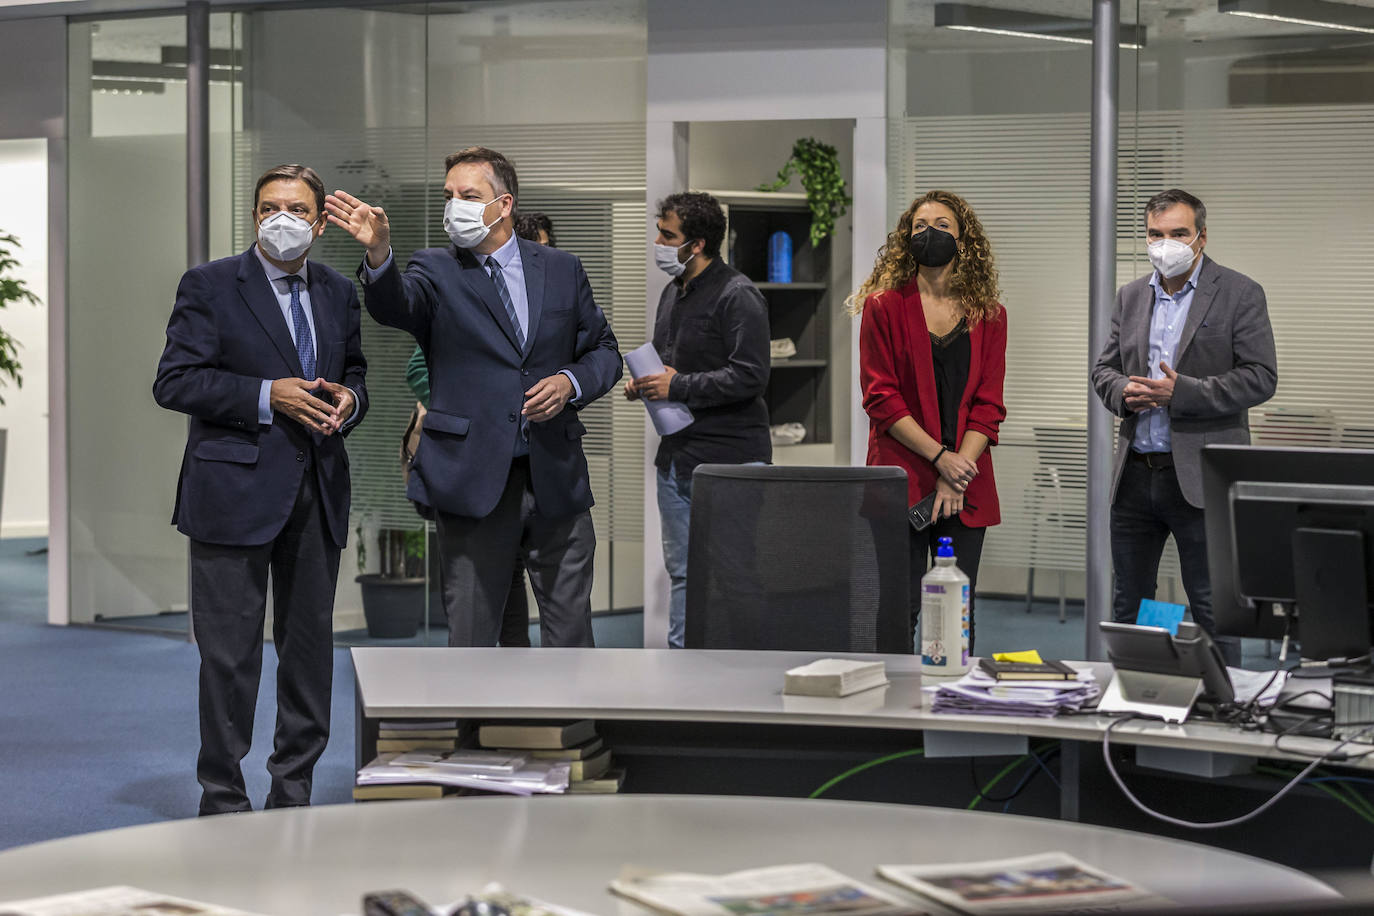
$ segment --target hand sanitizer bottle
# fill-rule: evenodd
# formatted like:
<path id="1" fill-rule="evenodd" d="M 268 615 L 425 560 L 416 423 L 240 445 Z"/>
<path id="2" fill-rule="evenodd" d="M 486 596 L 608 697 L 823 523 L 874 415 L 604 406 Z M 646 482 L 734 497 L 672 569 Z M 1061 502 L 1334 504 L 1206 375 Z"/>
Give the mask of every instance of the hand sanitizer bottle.
<path id="1" fill-rule="evenodd" d="M 935 563 L 921 581 L 920 645 L 922 674 L 934 675 L 962 675 L 969 670 L 969 579 L 956 565 L 951 538 L 941 536 L 938 540 Z"/>

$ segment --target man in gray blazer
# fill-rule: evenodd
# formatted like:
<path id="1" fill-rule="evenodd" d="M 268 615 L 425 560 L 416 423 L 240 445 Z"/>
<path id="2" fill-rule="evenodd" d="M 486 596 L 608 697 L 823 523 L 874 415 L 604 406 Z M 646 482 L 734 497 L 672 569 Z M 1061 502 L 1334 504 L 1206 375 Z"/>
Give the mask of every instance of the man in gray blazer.
<path id="1" fill-rule="evenodd" d="M 1112 497 L 1111 536 L 1115 577 L 1113 615 L 1116 621 L 1134 622 L 1141 599 L 1154 598 L 1159 562 L 1167 536 L 1172 532 L 1178 548 L 1183 579 L 1194 620 L 1213 637 L 1229 665 L 1240 665 L 1240 643 L 1236 637 L 1215 637 L 1206 549 L 1200 462 L 1201 448 L 1208 443 L 1249 444 L 1247 409 L 1273 397 L 1277 378 L 1275 346 L 1263 290 L 1254 280 L 1204 257 L 1206 210 L 1200 199 L 1175 188 L 1153 196 L 1145 206 L 1148 250 L 1154 273 L 1122 286 L 1116 298 L 1110 337 L 1092 372 L 1093 385 L 1105 406 L 1122 420 L 1119 428 Z"/>

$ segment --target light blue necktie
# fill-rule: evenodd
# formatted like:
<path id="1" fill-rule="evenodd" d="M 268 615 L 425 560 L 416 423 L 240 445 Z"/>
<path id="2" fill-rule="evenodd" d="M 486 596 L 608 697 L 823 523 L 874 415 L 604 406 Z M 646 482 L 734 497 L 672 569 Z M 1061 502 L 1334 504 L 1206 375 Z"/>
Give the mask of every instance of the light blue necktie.
<path id="1" fill-rule="evenodd" d="M 295 342 L 302 369 L 302 377 L 310 382 L 315 379 L 316 367 L 315 352 L 309 324 L 300 297 L 301 276 L 291 274 L 287 279 L 290 291 L 290 308 L 294 329 Z"/>
<path id="2" fill-rule="evenodd" d="M 517 344 L 522 353 L 525 343 L 525 335 L 503 276 L 501 267 L 493 256 L 488 256 L 487 261 L 488 270 L 502 302 L 514 328 Z"/>

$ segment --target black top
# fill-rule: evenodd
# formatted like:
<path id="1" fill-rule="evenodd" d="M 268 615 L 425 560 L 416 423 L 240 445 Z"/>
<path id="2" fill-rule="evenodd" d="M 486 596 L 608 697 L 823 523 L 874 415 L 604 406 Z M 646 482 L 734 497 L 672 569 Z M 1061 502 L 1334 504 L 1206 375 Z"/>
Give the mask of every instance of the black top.
<path id="1" fill-rule="evenodd" d="M 932 356 L 940 420 L 940 443 L 951 450 L 957 449 L 957 427 L 959 406 L 968 381 L 971 357 L 971 343 L 966 319 L 961 318 L 956 327 L 943 337 L 930 333 Z"/>
<path id="2" fill-rule="evenodd" d="M 769 375 L 769 321 L 766 301 L 752 282 L 717 258 L 686 285 L 676 278 L 663 289 L 657 312 L 653 342 L 664 364 L 678 371 L 670 383 L 669 398 L 686 404 L 696 419 L 685 430 L 661 440 L 655 463 L 661 471 L 675 465 L 678 475 L 689 475 L 698 463 L 771 462 L 768 410 L 763 398 Z"/>

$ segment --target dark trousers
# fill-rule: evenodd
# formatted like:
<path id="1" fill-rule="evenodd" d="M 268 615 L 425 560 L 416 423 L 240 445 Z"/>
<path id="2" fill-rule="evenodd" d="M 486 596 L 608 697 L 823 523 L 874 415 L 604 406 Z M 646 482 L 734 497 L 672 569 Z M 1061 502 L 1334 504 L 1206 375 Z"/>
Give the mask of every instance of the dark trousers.
<path id="1" fill-rule="evenodd" d="M 1154 468 L 1128 455 L 1111 512 L 1110 527 L 1114 572 L 1113 619 L 1119 622 L 1135 623 L 1141 599 L 1154 599 L 1157 589 L 1157 574 L 1166 539 L 1172 532 L 1178 549 L 1182 577 L 1194 621 L 1213 638 L 1228 666 L 1240 666 L 1241 648 L 1239 638 L 1215 635 L 1203 510 L 1188 503 L 1181 492 L 1173 466 Z"/>
<path id="2" fill-rule="evenodd" d="M 324 751 L 329 735 L 333 653 L 332 615 L 340 552 L 327 535 L 314 472 L 307 466 L 295 506 L 282 532 L 268 544 L 246 547 L 190 541 L 192 623 L 201 658 L 199 684 L 200 750 L 196 773 L 203 788 L 199 814 L 252 810 L 239 764 L 251 746 L 262 659 L 264 624 L 269 571 L 274 604 L 273 637 L 278 658 L 276 721 L 272 752 L 266 765 L 272 779 L 265 808 L 309 805 L 314 765 Z"/>
<path id="3" fill-rule="evenodd" d="M 913 631 L 918 620 L 921 607 L 921 579 L 933 562 L 939 537 L 951 537 L 957 567 L 969 578 L 969 651 L 972 656 L 974 650 L 976 585 L 986 528 L 965 526 L 956 516 L 935 521 L 923 531 L 918 532 L 912 529 L 910 533 L 910 596 Z M 919 643 L 915 648 L 919 655 Z"/>
<path id="4" fill-rule="evenodd" d="M 517 556 L 508 594 L 503 610 L 498 644 L 502 647 L 530 647 L 528 598 L 526 594 L 525 571 L 522 558 Z"/>
<path id="5" fill-rule="evenodd" d="M 590 612 L 595 536 L 589 511 L 556 522 L 538 514 L 529 480 L 528 459 L 518 458 L 513 463 L 504 492 L 490 515 L 480 519 L 436 512 L 441 563 L 441 585 L 448 622 L 450 646 L 497 646 L 503 631 L 504 608 L 513 585 L 513 569 L 517 557 L 522 559 L 539 608 L 541 645 L 547 647 L 593 647 Z"/>

